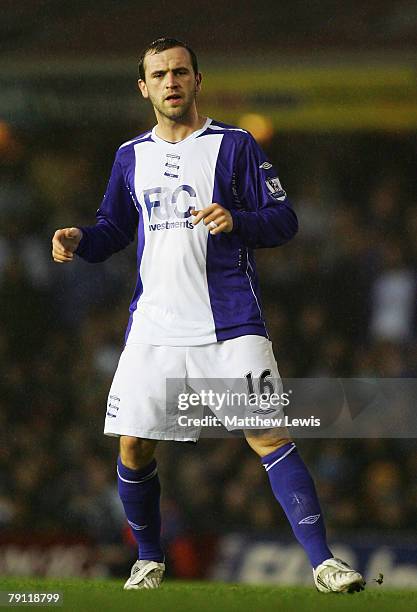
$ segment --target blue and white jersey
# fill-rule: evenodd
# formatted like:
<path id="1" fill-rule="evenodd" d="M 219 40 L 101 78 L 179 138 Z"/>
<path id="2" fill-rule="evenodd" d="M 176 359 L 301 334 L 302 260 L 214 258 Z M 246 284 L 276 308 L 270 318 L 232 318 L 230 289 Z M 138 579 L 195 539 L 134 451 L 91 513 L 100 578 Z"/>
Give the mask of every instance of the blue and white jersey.
<path id="1" fill-rule="evenodd" d="M 268 337 L 262 313 L 253 249 L 284 244 L 294 236 L 298 228 L 297 220 L 273 167 L 251 135 L 244 130 L 225 125 L 208 118 L 203 127 L 177 143 L 166 142 L 157 136 L 154 129 L 122 145 L 117 152 L 106 194 L 98 211 L 96 226 L 82 227 L 83 237 L 76 254 L 91 262 L 102 261 L 134 240 L 138 236 L 137 263 L 137 281 L 130 307 L 130 317 L 126 334 L 126 342 L 176 346 L 201 345 L 251 334 Z M 191 209 L 202 209 L 216 202 L 231 211 L 234 231 L 212 236 L 202 221 L 194 227 Z"/>

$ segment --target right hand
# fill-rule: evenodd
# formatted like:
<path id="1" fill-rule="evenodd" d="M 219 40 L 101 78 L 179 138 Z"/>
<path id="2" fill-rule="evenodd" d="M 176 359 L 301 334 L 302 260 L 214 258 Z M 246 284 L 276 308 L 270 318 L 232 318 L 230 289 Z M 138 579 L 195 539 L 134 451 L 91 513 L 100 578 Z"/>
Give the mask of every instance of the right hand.
<path id="1" fill-rule="evenodd" d="M 82 232 L 79 228 L 71 227 L 72 228 L 57 229 L 52 239 L 52 256 L 54 261 L 58 263 L 66 263 L 72 261 L 74 256 L 73 254 L 77 248 L 82 238 Z"/>

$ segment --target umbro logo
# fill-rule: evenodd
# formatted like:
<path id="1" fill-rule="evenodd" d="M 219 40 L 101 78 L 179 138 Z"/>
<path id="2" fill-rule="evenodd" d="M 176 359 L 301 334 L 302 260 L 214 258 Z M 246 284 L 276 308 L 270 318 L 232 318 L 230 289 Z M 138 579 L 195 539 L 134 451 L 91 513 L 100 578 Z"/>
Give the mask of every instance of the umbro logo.
<path id="1" fill-rule="evenodd" d="M 259 408 L 259 409 L 252 411 L 255 414 L 264 414 L 266 415 L 275 412 L 275 408 Z"/>
<path id="2" fill-rule="evenodd" d="M 132 528 L 137 531 L 142 530 L 143 530 L 149 526 L 147 525 L 139 525 L 129 520 L 127 521 Z"/>
<path id="3" fill-rule="evenodd" d="M 260 165 L 259 168 L 262 169 L 267 170 L 271 168 L 272 168 L 272 164 L 266 161 Z"/>
<path id="4" fill-rule="evenodd" d="M 315 515 L 311 515 L 306 517 L 298 522 L 298 524 L 309 524 L 311 525 L 316 523 L 319 519 L 321 515 L 319 514 Z"/>

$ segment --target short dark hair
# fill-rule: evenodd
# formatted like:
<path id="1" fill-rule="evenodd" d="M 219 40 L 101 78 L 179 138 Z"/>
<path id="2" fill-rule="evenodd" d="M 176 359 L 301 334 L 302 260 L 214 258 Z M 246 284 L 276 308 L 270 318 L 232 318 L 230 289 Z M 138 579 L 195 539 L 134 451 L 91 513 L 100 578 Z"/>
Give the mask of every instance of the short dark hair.
<path id="1" fill-rule="evenodd" d="M 183 47 L 189 52 L 193 69 L 196 75 L 198 72 L 198 61 L 195 53 L 187 43 L 174 38 L 161 37 L 149 44 L 141 53 L 138 65 L 138 75 L 141 80 L 145 80 L 145 71 L 144 64 L 145 56 L 150 53 L 160 53 L 171 48 L 178 47 Z"/>

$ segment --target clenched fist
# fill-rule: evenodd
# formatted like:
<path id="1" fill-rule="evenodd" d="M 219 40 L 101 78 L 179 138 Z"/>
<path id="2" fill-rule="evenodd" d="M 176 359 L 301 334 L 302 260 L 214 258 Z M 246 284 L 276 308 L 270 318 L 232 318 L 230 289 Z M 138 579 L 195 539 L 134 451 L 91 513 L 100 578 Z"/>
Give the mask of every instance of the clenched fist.
<path id="1" fill-rule="evenodd" d="M 55 233 L 52 239 L 52 256 L 54 261 L 58 263 L 66 263 L 73 260 L 73 254 L 77 248 L 82 238 L 82 232 L 79 228 L 74 227 L 70 228 L 58 229 Z"/>

